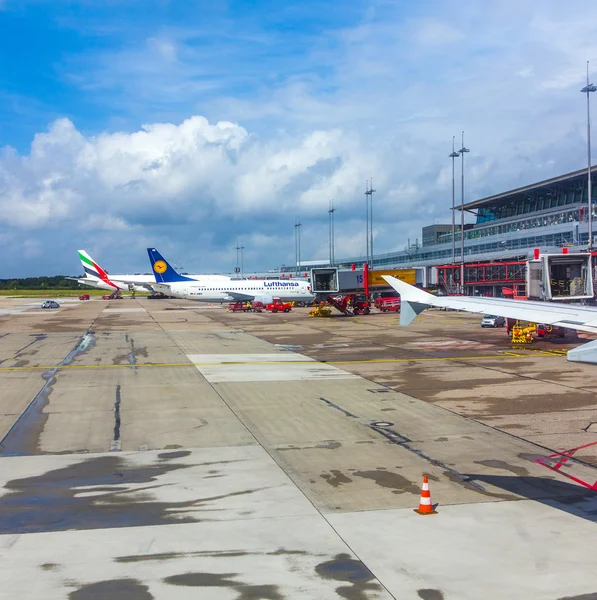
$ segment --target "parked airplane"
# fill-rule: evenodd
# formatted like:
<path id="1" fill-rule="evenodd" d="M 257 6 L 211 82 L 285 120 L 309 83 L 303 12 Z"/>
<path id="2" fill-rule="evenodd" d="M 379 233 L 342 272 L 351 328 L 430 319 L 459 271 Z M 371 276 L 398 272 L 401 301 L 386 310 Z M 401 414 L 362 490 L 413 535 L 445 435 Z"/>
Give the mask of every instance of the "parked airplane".
<path id="1" fill-rule="evenodd" d="M 309 302 L 314 298 L 309 282 L 305 281 L 279 280 L 258 280 L 244 279 L 238 280 L 230 279 L 226 281 L 203 278 L 194 279 L 178 274 L 154 247 L 147 249 L 156 280 L 155 289 L 169 295 L 192 300 L 213 302 L 234 301 L 259 301 L 265 303 L 271 303 L 274 298 L 280 298 L 284 301 L 296 301 Z"/>
<path id="2" fill-rule="evenodd" d="M 588 307 L 544 301 L 532 301 L 485 297 L 451 296 L 435 296 L 391 276 L 382 275 L 386 282 L 400 294 L 401 300 L 400 325 L 408 325 L 426 308 L 431 306 L 484 314 L 493 314 L 504 317 L 535 323 L 543 323 L 559 327 L 597 334 L 597 309 Z M 597 364 L 597 339 L 571 350 L 566 354 L 569 361 Z"/>
<path id="3" fill-rule="evenodd" d="M 85 275 L 83 278 L 76 279 L 80 284 L 112 291 L 125 290 L 133 291 L 150 292 L 154 291 L 155 278 L 153 274 L 133 275 L 110 275 L 96 262 L 92 259 L 86 251 L 82 250 L 78 250 L 78 255 L 84 269 Z M 228 281 L 230 277 L 213 275 L 208 276 L 190 275 L 189 279 L 208 278 L 211 280 Z"/>

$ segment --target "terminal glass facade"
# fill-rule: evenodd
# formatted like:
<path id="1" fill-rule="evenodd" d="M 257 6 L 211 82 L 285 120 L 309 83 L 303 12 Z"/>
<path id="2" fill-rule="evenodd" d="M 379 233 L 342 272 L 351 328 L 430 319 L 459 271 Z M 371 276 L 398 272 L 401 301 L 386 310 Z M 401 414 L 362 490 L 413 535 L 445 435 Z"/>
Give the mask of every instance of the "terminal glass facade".
<path id="1" fill-rule="evenodd" d="M 477 223 L 479 224 L 491 221 L 509 218 L 567 206 L 573 204 L 587 202 L 587 186 L 579 182 L 570 189 L 561 188 L 553 190 L 549 189 L 540 190 L 529 194 L 515 194 L 506 202 L 495 203 L 496 205 L 479 208 Z M 593 186 L 593 196 L 597 191 L 597 186 Z"/>
<path id="2" fill-rule="evenodd" d="M 576 207 L 569 210 L 558 211 L 554 213 L 550 211 L 542 214 L 537 214 L 531 217 L 523 219 L 509 219 L 504 223 L 481 227 L 477 227 L 465 232 L 465 240 L 469 240 L 501 235 L 515 232 L 547 227 L 551 225 L 558 225 L 564 223 L 578 223 L 582 221 L 588 221 L 588 212 L 586 207 Z M 450 232 L 438 235 L 438 243 L 447 243 L 451 242 L 452 234 Z M 460 232 L 455 232 L 455 240 L 460 241 Z M 593 212 L 593 217 L 597 216 L 597 211 L 594 207 Z"/>

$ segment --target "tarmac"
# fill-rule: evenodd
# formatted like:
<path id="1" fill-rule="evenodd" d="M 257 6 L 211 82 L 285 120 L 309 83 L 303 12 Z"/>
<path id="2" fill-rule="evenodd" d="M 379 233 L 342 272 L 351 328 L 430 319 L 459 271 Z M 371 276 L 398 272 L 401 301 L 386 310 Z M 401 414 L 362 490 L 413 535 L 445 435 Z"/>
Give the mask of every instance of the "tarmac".
<path id="1" fill-rule="evenodd" d="M 0 300 L 0 538 L 0 598 L 149 599 L 279 600 L 288 599 L 483 599 L 597 600 L 597 551 L 591 537 L 597 533 L 597 449 L 597 368 L 565 361 L 565 351 L 583 342 L 574 336 L 513 348 L 503 329 L 481 330 L 479 316 L 428 310 L 409 328 L 399 328 L 397 314 L 309 319 L 305 308 L 287 314 L 229 313 L 220 307 L 175 300 L 66 301 L 59 310 L 39 310 L 40 300 Z M 436 515 L 417 515 L 423 473 L 428 475 Z M 555 471 L 562 452 L 588 443 Z"/>

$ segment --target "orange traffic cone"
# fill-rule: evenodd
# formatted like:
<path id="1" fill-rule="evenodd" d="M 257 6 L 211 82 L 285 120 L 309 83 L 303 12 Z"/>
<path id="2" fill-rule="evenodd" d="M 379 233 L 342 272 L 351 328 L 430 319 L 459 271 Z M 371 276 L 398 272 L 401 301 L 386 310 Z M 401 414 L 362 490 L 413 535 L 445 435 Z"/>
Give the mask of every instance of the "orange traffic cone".
<path id="1" fill-rule="evenodd" d="M 419 507 L 418 509 L 414 509 L 414 512 L 423 515 L 433 514 L 437 514 L 437 511 L 434 510 L 432 505 L 429 487 L 428 476 L 424 475 L 421 493 L 421 497 Z"/>

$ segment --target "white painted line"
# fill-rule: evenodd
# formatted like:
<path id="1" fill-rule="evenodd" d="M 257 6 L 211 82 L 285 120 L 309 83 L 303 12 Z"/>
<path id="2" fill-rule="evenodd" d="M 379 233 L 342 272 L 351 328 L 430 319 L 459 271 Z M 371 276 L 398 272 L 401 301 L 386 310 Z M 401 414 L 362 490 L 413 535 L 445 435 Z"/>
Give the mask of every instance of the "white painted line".
<path id="1" fill-rule="evenodd" d="M 294 352 L 282 352 L 278 353 L 258 354 L 192 354 L 188 355 L 189 360 L 196 364 L 212 364 L 216 365 L 229 364 L 245 364 L 252 365 L 256 363 L 304 362 L 316 362 L 314 359 Z"/>
<path id="2" fill-rule="evenodd" d="M 202 375 L 211 383 L 234 382 L 293 381 L 306 380 L 339 379 L 354 379 L 359 377 L 333 366 L 320 363 L 309 357 L 290 352 L 271 354 L 218 354 L 188 355 L 189 359 L 193 362 Z"/>

